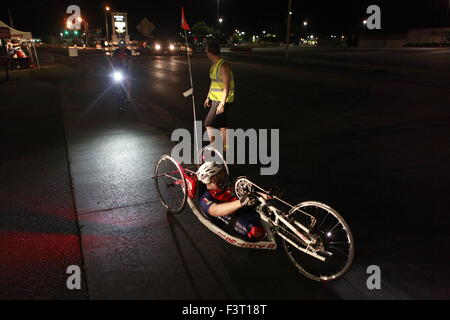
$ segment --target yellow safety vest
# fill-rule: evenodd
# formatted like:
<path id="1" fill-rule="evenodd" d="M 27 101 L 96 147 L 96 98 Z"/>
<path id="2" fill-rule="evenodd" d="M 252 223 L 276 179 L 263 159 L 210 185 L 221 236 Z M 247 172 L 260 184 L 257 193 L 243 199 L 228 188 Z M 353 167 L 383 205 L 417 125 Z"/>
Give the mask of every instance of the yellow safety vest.
<path id="1" fill-rule="evenodd" d="M 222 66 L 225 61 L 224 59 L 219 59 L 216 64 L 213 65 L 210 70 L 210 74 L 211 84 L 209 98 L 214 101 L 221 101 L 223 97 L 224 83 L 220 71 Z M 233 72 L 231 70 L 231 85 L 229 94 L 226 101 L 228 103 L 234 102 L 235 90 L 235 85 Z"/>

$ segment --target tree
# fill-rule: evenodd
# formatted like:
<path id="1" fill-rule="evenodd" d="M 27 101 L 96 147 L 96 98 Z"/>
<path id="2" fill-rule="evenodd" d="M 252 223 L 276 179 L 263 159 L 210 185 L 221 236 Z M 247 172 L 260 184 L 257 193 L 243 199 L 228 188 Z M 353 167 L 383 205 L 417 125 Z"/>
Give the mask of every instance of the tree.
<path id="1" fill-rule="evenodd" d="M 215 34 L 216 32 L 213 27 L 208 26 L 204 21 L 201 21 L 192 26 L 192 28 L 191 29 L 194 36 L 203 37 L 204 37 L 210 34 Z"/>

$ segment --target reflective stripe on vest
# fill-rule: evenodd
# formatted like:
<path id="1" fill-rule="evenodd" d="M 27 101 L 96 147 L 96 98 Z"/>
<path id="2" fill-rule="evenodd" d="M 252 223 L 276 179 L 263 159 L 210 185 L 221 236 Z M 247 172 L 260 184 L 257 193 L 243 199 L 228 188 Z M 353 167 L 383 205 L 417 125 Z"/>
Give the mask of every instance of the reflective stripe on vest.
<path id="1" fill-rule="evenodd" d="M 209 98 L 214 101 L 221 101 L 223 96 L 224 85 L 220 70 L 222 66 L 225 61 L 224 59 L 219 59 L 216 64 L 213 65 L 210 70 L 210 76 L 211 82 L 210 93 Z M 230 91 L 226 101 L 228 103 L 234 102 L 235 89 L 234 76 L 231 70 L 231 80 Z"/>

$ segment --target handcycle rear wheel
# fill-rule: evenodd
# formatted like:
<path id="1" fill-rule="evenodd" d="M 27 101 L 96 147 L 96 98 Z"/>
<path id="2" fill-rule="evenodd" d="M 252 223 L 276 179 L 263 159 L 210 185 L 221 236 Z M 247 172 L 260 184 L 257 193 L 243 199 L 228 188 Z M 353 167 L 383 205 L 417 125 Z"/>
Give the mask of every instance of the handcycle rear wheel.
<path id="1" fill-rule="evenodd" d="M 184 209 L 187 199 L 187 187 L 184 173 L 180 165 L 172 158 L 166 155 L 161 157 L 156 166 L 154 176 L 157 193 L 160 200 L 164 207 L 166 207 L 169 212 L 173 214 L 178 214 Z"/>
<path id="2" fill-rule="evenodd" d="M 316 281 L 330 281 L 335 280 L 343 276 L 350 269 L 354 256 L 354 243 L 352 234 L 348 225 L 339 213 L 327 205 L 319 202 L 311 201 L 298 204 L 291 209 L 287 217 L 290 223 L 296 228 L 299 223 L 310 229 L 310 236 L 316 240 L 316 243 L 308 246 L 293 235 L 283 234 L 297 245 L 306 249 L 312 250 L 319 255 L 326 257 L 325 261 L 321 261 L 299 250 L 289 242 L 283 239 L 283 246 L 290 259 L 300 272 L 307 277 Z"/>

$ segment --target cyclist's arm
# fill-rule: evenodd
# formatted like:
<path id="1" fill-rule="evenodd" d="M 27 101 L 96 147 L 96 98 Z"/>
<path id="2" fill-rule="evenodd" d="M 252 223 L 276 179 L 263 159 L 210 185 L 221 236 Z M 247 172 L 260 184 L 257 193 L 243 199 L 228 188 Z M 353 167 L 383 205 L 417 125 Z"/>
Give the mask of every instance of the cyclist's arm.
<path id="1" fill-rule="evenodd" d="M 209 209 L 208 213 L 212 216 L 218 217 L 223 216 L 227 216 L 232 214 L 242 207 L 240 200 L 236 200 L 230 202 L 219 204 L 212 204 L 209 208 Z"/>

